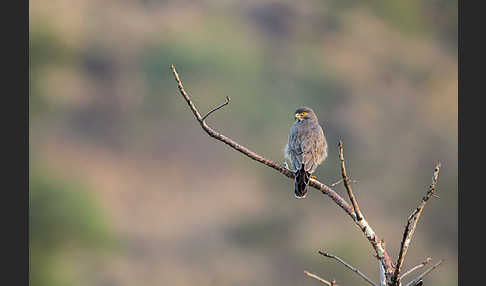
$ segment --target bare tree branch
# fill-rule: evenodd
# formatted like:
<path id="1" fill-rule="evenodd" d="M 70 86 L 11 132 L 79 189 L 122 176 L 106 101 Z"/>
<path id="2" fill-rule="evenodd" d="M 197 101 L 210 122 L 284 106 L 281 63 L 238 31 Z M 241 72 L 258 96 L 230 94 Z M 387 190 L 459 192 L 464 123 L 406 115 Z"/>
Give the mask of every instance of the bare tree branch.
<path id="1" fill-rule="evenodd" d="M 406 286 L 416 286 L 420 285 L 420 284 L 425 277 L 430 274 L 430 272 L 437 268 L 439 266 L 440 266 L 443 261 L 444 260 L 440 260 L 439 262 L 431 267 L 416 278 L 407 284 Z"/>
<path id="2" fill-rule="evenodd" d="M 333 187 L 343 182 L 343 179 L 341 179 L 339 180 L 334 183 L 329 186 L 332 187 Z"/>
<path id="3" fill-rule="evenodd" d="M 212 113 L 218 110 L 231 102 L 229 101 L 231 100 L 229 96 L 226 96 L 226 102 L 214 108 L 210 111 L 204 116 L 203 116 L 201 120 L 203 121 Z"/>
<path id="4" fill-rule="evenodd" d="M 345 171 L 344 160 L 342 153 L 342 142 L 340 142 L 340 157 L 342 157 L 341 163 L 343 174 L 343 179 L 352 203 L 352 206 L 348 203 L 330 187 L 313 178 L 310 179 L 309 186 L 313 187 L 329 197 L 342 209 L 347 213 L 361 230 L 372 246 L 380 263 L 387 281 L 391 281 L 395 268 L 385 248 L 382 239 L 381 241 L 372 228 L 363 217 L 360 211 L 349 184 L 349 179 Z M 239 144 L 228 137 L 217 132 L 208 125 L 205 120 L 209 115 L 218 110 L 229 103 L 229 97 L 226 102 L 210 111 L 208 114 L 202 117 L 194 104 L 191 100 L 184 88 L 174 65 L 169 65 L 174 76 L 181 94 L 186 101 L 189 107 L 204 131 L 210 136 L 224 143 L 252 159 L 268 166 L 276 170 L 291 180 L 295 178 L 295 174 L 283 166 L 258 154 Z"/>
<path id="5" fill-rule="evenodd" d="M 408 249 L 417 224 L 420 218 L 422 212 L 425 206 L 428 201 L 434 194 L 441 165 L 439 161 L 435 168 L 434 173 L 432 179 L 432 184 L 430 185 L 426 194 L 422 199 L 421 204 L 417 208 L 409 217 L 404 232 L 402 240 L 399 254 L 392 280 L 394 286 L 398 286 L 400 282 L 400 272 Z"/>
<path id="6" fill-rule="evenodd" d="M 356 199 L 352 191 L 349 178 L 346 173 L 346 171 L 343 153 L 343 144 L 341 140 L 340 140 L 338 145 L 339 149 L 339 156 L 341 163 L 341 168 L 343 181 L 349 197 L 351 201 L 357 217 L 357 220 L 360 221 L 364 218 L 360 210 Z"/>
<path id="7" fill-rule="evenodd" d="M 367 232 L 373 231 L 370 227 L 368 223 L 361 212 L 358 204 L 351 187 L 350 180 L 347 174 L 346 170 L 344 157 L 343 152 L 343 144 L 341 140 L 340 140 L 338 145 L 339 149 L 339 157 L 341 164 L 342 179 L 343 181 L 349 197 L 352 203 L 354 210 L 356 214 L 356 223 L 365 234 L 370 241 L 373 241 L 370 239 L 374 238 L 376 239 L 376 234 Z M 386 264 L 387 259 L 381 260 L 378 251 L 378 258 L 381 262 L 383 267 L 384 267 L 386 279 L 387 281 L 391 280 L 394 269 L 394 266 Z M 375 240 L 374 243 L 379 246 L 384 250 L 386 249 L 384 245 L 384 240 Z"/>
<path id="8" fill-rule="evenodd" d="M 333 187 L 343 182 L 343 179 L 341 179 L 339 180 L 334 183 L 329 186 L 332 187 Z M 350 182 L 353 183 L 358 183 L 358 180 L 352 179 L 350 179 Z"/>
<path id="9" fill-rule="evenodd" d="M 332 254 L 325 252 L 319 250 L 318 253 L 326 257 L 334 259 L 341 263 L 348 268 L 357 274 L 370 284 L 374 286 L 377 286 L 373 281 L 364 274 L 358 269 L 350 265 L 340 258 Z"/>
<path id="10" fill-rule="evenodd" d="M 333 280 L 330 282 L 318 276 L 307 271 L 304 271 L 304 273 L 308 276 L 317 280 L 327 285 L 332 286 L 336 286 L 338 285 L 334 283 L 336 283 L 335 280 Z"/>
<path id="11" fill-rule="evenodd" d="M 408 275 L 412 273 L 412 272 L 421 268 L 428 264 L 432 259 L 429 257 L 427 257 L 426 260 L 419 264 L 413 267 L 409 270 L 402 274 L 399 278 L 400 279 L 402 279 Z"/>

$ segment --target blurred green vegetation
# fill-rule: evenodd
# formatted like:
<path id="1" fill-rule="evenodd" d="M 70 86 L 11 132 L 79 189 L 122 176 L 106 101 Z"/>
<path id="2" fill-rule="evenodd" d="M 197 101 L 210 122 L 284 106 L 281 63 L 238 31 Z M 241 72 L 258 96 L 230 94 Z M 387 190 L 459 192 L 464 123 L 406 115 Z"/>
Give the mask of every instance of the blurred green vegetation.
<path id="1" fill-rule="evenodd" d="M 322 69 L 317 60 L 310 57 L 297 63 L 295 70 L 283 70 L 274 64 L 265 64 L 257 59 L 263 56 L 257 54 L 255 58 L 250 60 L 247 53 L 231 51 L 215 44 L 210 46 L 200 45 L 196 46 L 184 44 L 177 41 L 171 42 L 166 40 L 155 45 L 150 46 L 142 53 L 141 68 L 150 89 L 147 95 L 144 99 L 145 103 L 143 107 L 145 115 L 174 117 L 179 111 L 172 108 L 174 102 L 180 102 L 180 98 L 174 96 L 172 75 L 168 74 L 168 66 L 174 62 L 184 82 L 191 81 L 191 86 L 188 90 L 189 94 L 199 86 L 209 90 L 192 98 L 199 107 L 202 112 L 209 109 L 212 101 L 215 105 L 223 101 L 226 95 L 237 101 L 237 105 L 229 106 L 237 117 L 244 117 L 245 121 L 241 122 L 242 126 L 255 137 L 272 139 L 268 128 L 279 124 L 282 118 L 271 116 L 279 110 L 285 110 L 290 102 L 295 100 L 296 94 L 303 103 L 311 106 L 320 103 L 322 107 L 321 112 L 328 112 L 344 89 L 344 82 L 327 71 Z M 215 82 L 214 86 L 207 86 L 206 82 Z M 269 94 L 278 96 L 262 96 L 262 94 Z M 266 123 L 262 124 L 262 115 Z"/>
<path id="2" fill-rule="evenodd" d="M 29 210 L 30 286 L 82 285 L 75 273 L 70 273 L 68 268 L 70 264 L 76 265 L 74 258 L 66 257 L 66 250 L 79 249 L 84 252 L 103 253 L 113 245 L 113 237 L 108 223 L 99 206 L 91 195 L 81 186 L 72 181 L 60 180 L 34 169 L 29 176 Z"/>
<path id="3" fill-rule="evenodd" d="M 405 1 L 397 0 L 387 0 L 383 1 L 377 0 L 354 1 L 350 0 L 332 0 L 329 4 L 339 11 L 361 7 L 366 8 L 374 12 L 377 16 L 402 32 L 411 35 L 426 35 L 431 33 L 436 34 L 448 43 L 448 47 L 457 50 L 458 15 L 457 11 L 458 5 L 458 0 L 430 0 L 426 1 L 416 0 Z"/>
<path id="4" fill-rule="evenodd" d="M 366 216 L 385 241 L 394 258 L 406 218 L 424 194 L 436 160 L 443 162 L 439 183 L 439 197 L 427 206 L 406 262 L 411 264 L 428 256 L 449 261 L 444 268 L 427 278 L 434 285 L 457 285 L 457 1 L 387 1 L 201 1 L 93 1 L 54 0 L 48 4 L 31 0 L 30 35 L 30 147 L 31 163 L 30 190 L 30 260 L 32 285 L 194 285 L 195 280 L 201 285 L 313 285 L 317 282 L 303 275 L 303 269 L 337 280 L 340 285 L 353 285 L 362 281 L 338 264 L 321 258 L 316 249 L 325 249 L 358 266 L 371 277 L 377 277 L 376 261 L 368 243 L 341 210 L 320 193 L 311 193 L 308 200 L 295 202 L 290 181 L 206 136 L 189 111 L 168 68 L 174 63 L 189 95 L 203 114 L 230 96 L 233 102 L 207 119 L 210 126 L 269 159 L 281 161 L 294 109 L 304 104 L 316 110 L 329 142 L 329 157 L 315 174 L 328 185 L 340 179 L 336 144 L 343 139 L 349 174 L 360 182 L 353 188 Z M 117 240 L 124 246 L 116 260 L 106 258 Z M 342 184 L 334 189 L 345 196 Z M 116 220 L 108 221 L 107 214 L 115 214 Z"/>
<path id="5" fill-rule="evenodd" d="M 29 35 L 29 65 L 31 71 L 36 70 L 40 67 L 46 65 L 54 65 L 62 63 L 62 60 L 65 59 L 69 52 L 68 48 L 64 45 L 62 41 L 54 31 L 47 26 L 33 26 Z"/>

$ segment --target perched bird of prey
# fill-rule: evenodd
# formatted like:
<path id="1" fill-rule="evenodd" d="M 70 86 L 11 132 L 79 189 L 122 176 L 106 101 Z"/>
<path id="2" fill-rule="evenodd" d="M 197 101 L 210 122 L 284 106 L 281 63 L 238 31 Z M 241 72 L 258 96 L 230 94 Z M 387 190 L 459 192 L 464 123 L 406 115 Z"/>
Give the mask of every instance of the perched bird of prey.
<path id="1" fill-rule="evenodd" d="M 290 161 L 292 170 L 295 174 L 295 194 L 296 198 L 305 198 L 307 193 L 307 186 L 312 173 L 316 170 L 317 166 L 323 162 L 327 156 L 327 144 L 322 127 L 319 125 L 317 117 L 313 110 L 307 107 L 300 107 L 295 111 L 294 116 L 296 120 L 290 130 L 287 144 L 285 147 L 285 157 Z"/>

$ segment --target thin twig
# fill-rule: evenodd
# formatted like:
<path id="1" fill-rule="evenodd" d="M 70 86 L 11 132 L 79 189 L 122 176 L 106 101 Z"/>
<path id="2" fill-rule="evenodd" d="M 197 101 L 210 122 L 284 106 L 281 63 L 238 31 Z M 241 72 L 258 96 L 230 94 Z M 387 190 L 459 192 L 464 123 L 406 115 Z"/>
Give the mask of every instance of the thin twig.
<path id="1" fill-rule="evenodd" d="M 365 220 L 363 215 L 360 210 L 359 206 L 351 188 L 350 180 L 346 172 L 346 170 L 343 152 L 343 144 L 341 140 L 340 140 L 338 145 L 339 149 L 339 158 L 341 162 L 341 166 L 342 178 L 349 197 L 351 201 L 356 218 L 356 223 L 368 239 L 372 244 L 375 249 L 377 256 L 376 256 L 381 262 L 384 268 L 387 281 L 391 280 L 395 269 L 392 263 L 385 250 L 384 244 L 384 240 L 379 240 L 367 221 Z"/>
<path id="2" fill-rule="evenodd" d="M 341 179 L 332 184 L 330 184 L 330 187 L 333 187 L 343 182 L 343 179 Z M 352 183 L 358 183 L 358 180 L 352 179 L 349 181 Z"/>
<path id="3" fill-rule="evenodd" d="M 318 276 L 307 271 L 304 271 L 304 273 L 308 276 L 317 280 L 327 285 L 332 286 L 337 286 L 337 284 L 335 284 L 335 280 L 333 280 L 330 282 Z"/>
<path id="4" fill-rule="evenodd" d="M 338 145 L 339 147 L 339 156 L 341 163 L 341 168 L 343 180 L 346 189 L 348 193 L 348 195 L 351 201 L 357 217 L 357 220 L 360 221 L 364 218 L 359 208 L 358 204 L 354 195 L 352 191 L 350 183 L 349 178 L 346 173 L 346 171 L 343 153 L 343 144 L 341 140 L 340 140 Z"/>
<path id="5" fill-rule="evenodd" d="M 343 179 L 341 179 L 336 182 L 330 185 L 330 187 L 333 187 L 343 182 Z"/>
<path id="6" fill-rule="evenodd" d="M 358 269 L 350 265 L 340 258 L 332 254 L 325 252 L 319 250 L 318 253 L 326 257 L 334 259 L 338 261 L 351 270 L 357 274 L 370 284 L 374 286 L 377 286 L 373 281 L 364 274 Z"/>
<path id="7" fill-rule="evenodd" d="M 394 268 L 393 264 L 386 250 L 381 243 L 382 242 L 365 220 L 359 221 L 352 205 L 348 203 L 333 189 L 313 178 L 309 180 L 309 186 L 313 187 L 329 197 L 340 207 L 345 211 L 360 228 L 372 246 L 376 253 L 376 257 L 381 261 L 384 266 L 386 271 L 389 275 L 393 274 Z M 285 168 L 285 167 L 254 152 L 243 146 L 226 136 L 217 132 L 204 121 L 196 107 L 185 90 L 174 65 L 170 65 L 170 68 L 178 85 L 181 94 L 186 101 L 191 110 L 204 131 L 210 136 L 226 144 L 232 148 L 240 152 L 250 158 L 276 170 L 288 178 L 293 180 L 295 176 L 294 172 Z"/>
<path id="8" fill-rule="evenodd" d="M 427 257 L 426 260 L 419 264 L 413 267 L 409 270 L 404 273 L 400 276 L 400 279 L 402 279 L 413 272 L 414 271 L 419 269 L 423 267 L 429 263 L 432 259 L 429 257 Z"/>
<path id="9" fill-rule="evenodd" d="M 226 102 L 225 102 L 214 108 L 210 111 L 204 116 L 203 116 L 201 120 L 203 121 L 211 114 L 217 110 L 218 110 L 226 105 L 228 105 L 229 104 L 231 99 L 230 98 L 229 96 L 226 96 Z"/>
<path id="10" fill-rule="evenodd" d="M 428 201 L 434 194 L 441 165 L 439 161 L 434 169 L 434 173 L 432 179 L 432 184 L 430 185 L 426 194 L 422 199 L 421 204 L 417 208 L 409 217 L 404 232 L 402 240 L 399 254 L 392 280 L 393 281 L 393 285 L 398 286 L 400 279 L 400 272 L 403 265 L 404 260 L 411 241 L 422 212 L 425 206 Z"/>
<path id="11" fill-rule="evenodd" d="M 406 286 L 418 286 L 419 283 L 428 275 L 435 269 L 439 266 L 440 266 L 443 261 L 444 260 L 440 260 L 439 262 L 428 269 L 416 278 L 407 284 Z"/>
<path id="12" fill-rule="evenodd" d="M 179 88 L 180 92 L 185 99 L 196 118 L 200 123 L 202 123 L 202 119 L 200 114 L 197 109 L 193 103 L 190 99 L 184 88 L 177 72 L 174 65 L 172 64 L 171 63 L 170 68 L 172 71 Z"/>

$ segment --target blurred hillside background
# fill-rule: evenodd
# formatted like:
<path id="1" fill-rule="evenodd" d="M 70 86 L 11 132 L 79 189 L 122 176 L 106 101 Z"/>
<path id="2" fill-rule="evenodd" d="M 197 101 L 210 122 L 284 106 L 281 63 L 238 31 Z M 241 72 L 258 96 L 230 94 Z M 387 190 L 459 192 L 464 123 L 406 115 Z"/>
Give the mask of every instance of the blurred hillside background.
<path id="1" fill-rule="evenodd" d="M 439 159 L 442 164 L 438 187 L 439 198 L 428 202 L 405 261 L 405 270 L 429 257 L 446 262 L 426 279 L 426 285 L 446 286 L 457 285 L 458 226 L 457 113 L 458 66 L 457 47 L 458 30 L 457 1 L 440 0 L 326 1 L 265 1 L 49 0 L 30 0 L 30 276 L 32 286 L 51 285 L 321 285 L 303 274 L 304 269 L 344 285 L 364 285 L 362 279 L 336 262 L 316 254 L 319 248 L 336 254 L 377 281 L 378 265 L 371 247 L 347 215 L 328 198 L 312 190 L 306 200 L 295 200 L 292 181 L 207 136 L 200 128 L 178 90 L 168 66 L 174 63 L 189 94 L 203 114 L 230 95 L 232 103 L 209 117 L 209 125 L 271 160 L 281 160 L 294 110 L 303 104 L 315 110 L 329 142 L 329 157 L 314 175 L 329 185 L 340 178 L 337 144 L 342 139 L 349 174 L 360 182 L 352 186 L 364 214 L 385 243 L 395 262 L 406 218 L 418 204 L 431 181 L 434 166 Z M 346 198 L 343 184 L 335 189 Z"/>

